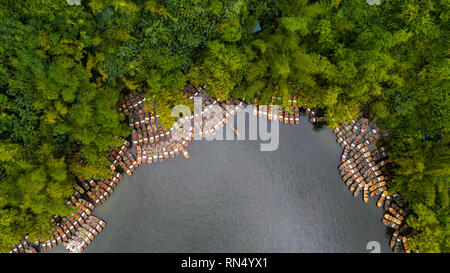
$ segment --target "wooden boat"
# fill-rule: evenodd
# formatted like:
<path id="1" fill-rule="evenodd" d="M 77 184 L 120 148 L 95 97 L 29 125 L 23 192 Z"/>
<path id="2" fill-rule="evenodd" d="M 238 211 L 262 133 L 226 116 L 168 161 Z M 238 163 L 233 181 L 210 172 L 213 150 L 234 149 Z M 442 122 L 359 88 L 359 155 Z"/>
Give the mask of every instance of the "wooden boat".
<path id="1" fill-rule="evenodd" d="M 138 146 L 139 148 L 137 150 L 137 163 L 140 164 L 142 163 L 142 154 L 140 146 Z"/>
<path id="2" fill-rule="evenodd" d="M 295 106 L 294 111 L 295 124 L 299 125 L 300 124 L 299 109 L 300 108 L 296 107 Z"/>
<path id="3" fill-rule="evenodd" d="M 258 106 L 256 102 L 256 100 L 253 105 L 253 116 L 257 116 L 258 112 Z"/>
<path id="4" fill-rule="evenodd" d="M 343 181 L 345 181 L 345 185 L 348 186 L 349 186 L 353 183 L 354 183 L 357 177 L 358 176 L 353 175 L 352 176 L 348 176 L 350 177 L 346 180 Z"/>
<path id="5" fill-rule="evenodd" d="M 103 229 L 100 224 L 98 224 L 95 222 L 89 219 L 87 219 L 85 225 L 86 227 L 86 225 L 92 228 L 93 230 L 94 228 L 97 232 L 101 232 Z M 95 235 L 94 231 L 93 234 Z"/>
<path id="6" fill-rule="evenodd" d="M 80 233 L 85 234 L 83 235 L 88 236 L 86 237 L 90 239 L 88 240 L 92 240 L 94 239 L 94 235 L 83 227 L 80 227 L 79 229 Z"/>
<path id="7" fill-rule="evenodd" d="M 97 236 L 98 235 L 98 231 L 95 228 L 96 223 L 95 225 L 94 223 L 94 227 L 90 225 L 91 221 L 89 220 L 86 221 L 90 221 L 89 222 L 83 225 L 84 230 L 85 229 L 94 236 Z"/>
<path id="8" fill-rule="evenodd" d="M 99 224 L 103 229 L 106 225 L 106 223 L 97 217 L 92 215 L 90 217 L 89 215 L 89 220 L 93 221 L 94 223 Z"/>
<path id="9" fill-rule="evenodd" d="M 351 192 L 354 192 L 357 187 L 358 187 L 359 183 L 356 182 L 356 181 L 349 187 L 351 188 L 349 188 Z"/>
<path id="10" fill-rule="evenodd" d="M 284 116 L 284 108 L 282 107 L 277 108 L 279 109 L 278 115 L 279 121 L 279 122 L 283 122 Z"/>
<path id="11" fill-rule="evenodd" d="M 386 194 L 384 191 L 379 198 L 377 202 L 377 207 L 381 207 L 384 202 L 386 195 Z"/>
<path id="12" fill-rule="evenodd" d="M 386 186 L 387 183 L 383 181 L 379 182 L 370 187 L 369 189 L 371 192 L 376 190 L 384 186 Z"/>
<path id="13" fill-rule="evenodd" d="M 398 225 L 402 224 L 401 223 L 401 221 L 393 216 L 387 213 L 385 213 L 383 217 L 387 220 Z"/>
<path id="14" fill-rule="evenodd" d="M 152 160 L 154 163 L 158 162 L 158 153 L 157 146 L 152 146 L 152 156 L 153 156 Z"/>
<path id="15" fill-rule="evenodd" d="M 77 230 L 74 235 L 86 243 L 86 246 L 90 244 L 91 243 L 91 239 L 90 241 L 89 237 L 82 233 L 78 230 Z"/>
<path id="16" fill-rule="evenodd" d="M 353 159 L 349 159 L 345 161 L 338 166 L 338 169 L 341 170 L 345 168 L 354 163 L 354 160 Z"/>
<path id="17" fill-rule="evenodd" d="M 183 147 L 180 143 L 179 148 L 180 150 L 183 154 L 185 158 L 190 158 L 190 157 L 189 153 L 185 150 L 184 145 Z"/>
<path id="18" fill-rule="evenodd" d="M 257 115 L 258 117 L 262 117 L 262 116 L 263 110 L 262 112 L 263 108 L 261 105 L 259 105 Z"/>
<path id="19" fill-rule="evenodd" d="M 74 188 L 81 194 L 83 194 L 85 192 L 83 188 L 76 184 L 74 184 Z"/>
<path id="20" fill-rule="evenodd" d="M 342 178 L 345 182 L 346 181 L 351 177 L 352 177 L 352 174 L 349 172 L 347 173 L 345 175 L 344 174 Z"/>
<path id="21" fill-rule="evenodd" d="M 400 226 L 384 218 L 382 219 L 382 223 L 389 227 L 394 229 L 398 229 L 399 227 Z"/>
<path id="22" fill-rule="evenodd" d="M 94 201 L 94 202 L 97 206 L 101 205 L 101 201 L 90 191 L 88 191 L 87 194 L 89 198 L 93 201 Z"/>
<path id="23" fill-rule="evenodd" d="M 392 204 L 391 202 L 391 207 L 394 209 L 404 217 L 406 217 L 407 213 L 407 212 L 401 209 L 397 204 L 393 202 Z"/>
<path id="24" fill-rule="evenodd" d="M 389 213 L 390 213 L 396 218 L 400 221 L 403 221 L 404 217 L 401 215 L 395 210 L 391 207 L 388 208 Z"/>
<path id="25" fill-rule="evenodd" d="M 395 245 L 397 238 L 399 234 L 399 231 L 397 230 L 395 230 L 391 238 L 390 242 L 390 246 L 392 249 Z"/>
<path id="26" fill-rule="evenodd" d="M 368 191 L 368 185 L 364 185 L 363 200 L 366 204 L 368 201 L 369 196 Z"/>
<path id="27" fill-rule="evenodd" d="M 382 193 L 386 191 L 387 189 L 387 188 L 383 186 L 384 187 L 381 187 L 374 191 L 370 193 L 370 197 L 374 197 L 374 196 Z"/>
<path id="28" fill-rule="evenodd" d="M 163 149 L 163 154 L 165 159 L 168 159 L 169 157 L 169 153 L 167 149 L 166 145 L 164 142 Z"/>
<path id="29" fill-rule="evenodd" d="M 358 183 L 358 184 L 354 192 L 353 191 L 353 196 L 355 197 L 359 195 L 359 194 L 363 188 L 363 183 Z"/>
<path id="30" fill-rule="evenodd" d="M 404 236 L 402 238 L 403 247 L 406 253 L 411 253 L 411 249 L 410 251 L 409 247 L 407 243 L 407 238 L 408 237 Z"/>
<path id="31" fill-rule="evenodd" d="M 158 158 L 159 162 L 163 162 L 164 158 L 162 149 L 160 145 L 158 143 Z"/>
<path id="32" fill-rule="evenodd" d="M 279 110 L 278 106 L 276 106 L 272 105 L 272 114 L 273 116 L 272 120 L 277 121 L 279 121 Z"/>
<path id="33" fill-rule="evenodd" d="M 268 112 L 267 105 L 264 105 L 262 111 L 263 109 L 262 114 L 263 118 L 266 118 L 267 120 L 268 116 Z"/>

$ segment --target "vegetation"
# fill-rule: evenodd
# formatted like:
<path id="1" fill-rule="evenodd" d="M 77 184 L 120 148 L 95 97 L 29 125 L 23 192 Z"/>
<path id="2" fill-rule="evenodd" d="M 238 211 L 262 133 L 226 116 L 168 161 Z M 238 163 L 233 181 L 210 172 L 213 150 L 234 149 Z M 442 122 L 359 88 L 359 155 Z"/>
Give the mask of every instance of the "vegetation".
<path id="1" fill-rule="evenodd" d="M 33 239 L 49 237 L 51 215 L 70 215 L 71 209 L 65 205 L 64 199 L 72 194 L 76 176 L 87 178 L 108 176 L 105 151 L 129 134 L 122 116 L 117 113 L 116 104 L 121 98 L 123 89 L 149 88 L 146 94 L 149 109 L 155 106 L 164 126 L 169 128 L 174 118 L 170 116 L 173 105 L 190 103 L 180 91 L 188 81 L 198 85 L 206 85 L 210 93 L 223 100 L 231 96 L 268 103 L 274 95 L 286 99 L 291 94 L 299 94 L 301 104 L 324 109 L 330 127 L 349 121 L 362 109 L 374 119 L 382 121 L 391 134 L 390 144 L 393 148 L 394 176 L 390 193 L 399 192 L 415 213 L 407 220 L 414 230 L 409 246 L 420 252 L 450 252 L 449 189 L 449 62 L 448 53 L 449 2 L 441 0 L 401 0 L 381 1 L 381 5 L 370 5 L 364 0 L 335 0 L 323 1 L 287 0 L 84 0 L 81 6 L 69 6 L 65 0 L 35 0 L 23 1 L 3 0 L 0 10 L 0 251 L 6 251 L 26 232 Z M 255 25 L 261 26 L 261 31 L 254 32 Z"/>

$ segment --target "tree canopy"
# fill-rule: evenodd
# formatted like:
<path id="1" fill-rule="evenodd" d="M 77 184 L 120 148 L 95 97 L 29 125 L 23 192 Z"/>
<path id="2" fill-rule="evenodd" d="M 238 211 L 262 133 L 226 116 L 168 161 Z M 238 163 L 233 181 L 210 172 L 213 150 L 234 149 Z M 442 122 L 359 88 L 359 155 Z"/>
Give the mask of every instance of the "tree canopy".
<path id="1" fill-rule="evenodd" d="M 414 211 L 407 221 L 414 230 L 410 243 L 411 249 L 422 252 L 450 252 L 449 225 L 449 60 L 448 56 L 449 2 L 441 0 L 390 0 L 373 6 L 365 0 L 331 0 L 325 1 L 291 0 L 83 0 L 80 5 L 68 5 L 66 0 L 33 0 L 23 1 L 3 0 L 0 11 L 0 251 L 6 251 L 26 232 L 32 240 L 50 237 L 50 216 L 71 214 L 72 210 L 63 200 L 71 195 L 77 177 L 89 178 L 106 177 L 109 173 L 105 152 L 118 143 L 118 139 L 129 135 L 124 118 L 115 109 L 126 91 L 146 87 L 147 108 L 155 108 L 164 127 L 169 128 L 174 120 L 170 110 L 177 104 L 192 105 L 180 90 L 188 83 L 207 86 L 208 92 L 222 100 L 231 96 L 264 104 L 270 103 L 273 96 L 283 98 L 281 104 L 286 104 L 290 95 L 296 94 L 300 104 L 324 109 L 329 127 L 352 120 L 361 109 L 373 119 L 383 123 L 389 132 L 394 174 L 390 193 L 399 192 Z M 254 32 L 254 25 L 260 26 L 260 31 Z"/>

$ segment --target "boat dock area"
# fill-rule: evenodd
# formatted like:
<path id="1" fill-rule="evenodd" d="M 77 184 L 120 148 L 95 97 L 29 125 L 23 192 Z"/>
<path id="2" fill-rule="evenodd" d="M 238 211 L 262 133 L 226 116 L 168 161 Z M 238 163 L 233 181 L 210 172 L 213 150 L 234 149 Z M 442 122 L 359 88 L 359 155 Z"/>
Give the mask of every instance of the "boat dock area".
<path id="1" fill-rule="evenodd" d="M 164 160 L 177 156 L 180 152 L 187 158 L 191 157 L 184 147 L 188 145 L 192 138 L 191 131 L 177 131 L 178 135 L 181 133 L 181 138 L 172 138 L 173 127 L 171 130 L 164 130 L 154 109 L 146 112 L 144 103 L 145 99 L 144 95 L 145 89 L 140 90 L 131 92 L 119 109 L 119 111 L 124 113 L 128 117 L 131 134 L 132 147 L 137 151 L 135 160 L 134 156 L 128 163 L 120 160 L 112 162 L 115 167 L 120 165 L 127 175 L 131 175 L 140 164 L 146 163 L 150 164 L 164 161 Z"/>
<path id="2" fill-rule="evenodd" d="M 324 124 L 326 122 L 326 118 L 322 116 L 317 116 L 317 109 L 311 109 L 308 107 L 299 105 L 297 101 L 297 96 L 292 96 L 288 101 L 289 107 L 282 107 L 275 104 L 282 101 L 282 98 L 278 97 L 272 97 L 272 102 L 268 105 L 258 105 L 257 101 L 254 101 L 253 106 L 253 115 L 271 120 L 278 121 L 285 124 L 296 125 L 300 125 L 300 114 L 304 114 L 309 116 L 309 121 L 314 124 L 315 123 L 319 124 L 320 123 Z M 278 111 L 274 110 L 278 108 Z"/>
<path id="3" fill-rule="evenodd" d="M 374 122 L 367 119 L 360 114 L 359 119 L 348 124 L 342 124 L 333 130 L 337 138 L 336 141 L 344 148 L 341 158 L 341 163 L 338 168 L 345 183 L 354 196 L 358 196 L 361 191 L 363 192 L 363 201 L 368 203 L 368 198 L 380 195 L 376 205 L 379 207 L 383 206 L 385 213 L 382 219 L 382 223 L 392 230 L 391 248 L 393 248 L 394 252 L 399 252 L 401 248 L 408 253 L 410 252 L 407 243 L 407 239 L 410 229 L 406 223 L 405 218 L 409 210 L 397 194 L 389 195 L 388 190 L 391 179 L 389 167 L 391 163 L 388 157 L 390 148 L 386 146 L 380 148 L 376 147 L 376 141 L 389 134 L 381 132 Z"/>

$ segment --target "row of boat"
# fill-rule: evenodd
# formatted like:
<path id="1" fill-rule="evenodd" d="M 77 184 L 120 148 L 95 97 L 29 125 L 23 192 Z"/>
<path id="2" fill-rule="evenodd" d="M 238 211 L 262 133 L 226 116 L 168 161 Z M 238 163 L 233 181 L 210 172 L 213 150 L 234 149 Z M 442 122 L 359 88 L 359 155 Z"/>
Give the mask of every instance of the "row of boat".
<path id="1" fill-rule="evenodd" d="M 145 97 L 144 95 L 145 89 L 132 91 L 120 108 L 127 109 L 123 114 L 128 115 L 133 147 L 137 148 L 137 159 L 134 164 L 139 165 L 145 162 L 149 163 L 156 162 L 161 162 L 170 157 L 174 157 L 181 152 L 186 158 L 191 157 L 184 147 L 188 145 L 188 141 L 192 140 L 188 137 L 184 136 L 182 140 L 172 138 L 171 130 L 164 130 L 161 124 L 158 120 L 158 116 L 154 110 L 147 112 L 144 105 Z"/>
<path id="2" fill-rule="evenodd" d="M 51 222 L 55 225 L 55 229 L 51 233 L 50 239 L 46 241 L 40 240 L 33 243 L 29 242 L 26 234 L 19 245 L 14 246 L 10 253 L 36 253 L 40 251 L 50 250 L 60 244 L 66 247 L 68 245 L 80 245 L 77 249 L 71 252 L 79 252 L 87 246 L 91 241 L 102 229 L 106 225 L 103 221 L 93 215 L 89 215 L 91 210 L 83 205 L 89 206 L 87 200 L 76 200 L 81 209 L 70 217 L 60 217 L 56 216 L 51 219 Z M 84 212 L 80 214 L 81 210 Z M 81 207 L 85 207 L 82 210 Z"/>
<path id="3" fill-rule="evenodd" d="M 74 185 L 75 191 L 73 195 L 66 200 L 66 203 L 72 206 L 78 210 L 69 217 L 63 217 L 55 216 L 50 220 L 56 227 L 50 232 L 51 236 L 47 241 L 39 240 L 32 244 L 33 248 L 29 253 L 34 253 L 33 249 L 37 251 L 42 251 L 49 250 L 61 244 L 67 249 L 72 252 L 81 252 L 94 238 L 103 228 L 106 225 L 104 221 L 92 215 L 93 210 L 107 200 L 113 192 L 123 175 L 111 167 L 111 175 L 108 179 L 92 180 L 94 179 L 86 180 L 82 178 L 78 178 L 78 183 Z M 123 145 L 119 148 L 112 149 L 106 156 L 110 158 L 113 156 L 126 156 L 130 144 L 125 139 Z M 21 247 L 14 245 L 12 252 L 21 252 Z"/>
<path id="4" fill-rule="evenodd" d="M 316 111 L 311 109 L 306 106 L 299 106 L 295 97 L 289 100 L 290 108 L 286 108 L 273 104 L 273 101 L 282 100 L 278 97 L 272 97 L 272 103 L 269 105 L 258 105 L 256 100 L 253 105 L 253 115 L 256 116 L 266 118 L 270 120 L 276 120 L 274 121 L 284 122 L 285 124 L 298 125 L 300 124 L 300 113 L 305 113 L 303 114 L 309 115 L 309 121 L 312 123 L 326 122 L 325 117 L 316 117 Z"/>
<path id="5" fill-rule="evenodd" d="M 132 139 L 133 147 L 139 146 L 150 143 L 151 144 L 165 141 L 170 139 L 170 131 L 164 131 L 161 124 L 157 120 L 158 115 L 156 115 L 154 111 L 144 113 L 143 106 L 142 104 L 142 108 L 138 109 L 138 111 L 132 112 L 128 115 L 129 119 L 129 126 L 131 130 Z"/>
<path id="6" fill-rule="evenodd" d="M 358 196 L 361 191 L 363 192 L 363 201 L 368 203 L 368 198 L 380 194 L 386 190 L 390 180 L 389 175 L 384 175 L 382 170 L 389 162 L 389 160 L 379 156 L 375 160 L 372 155 L 380 155 L 380 152 L 371 152 L 369 146 L 381 137 L 377 128 L 369 129 L 374 123 L 369 124 L 368 119 L 361 117 L 357 122 L 353 121 L 349 124 L 333 129 L 337 137 L 337 141 L 344 149 L 341 159 L 342 162 L 338 168 L 343 179 L 354 196 Z"/>
<path id="7" fill-rule="evenodd" d="M 122 113 L 123 112 L 127 117 L 133 110 L 137 110 L 141 108 L 143 103 L 146 101 L 145 95 L 144 95 L 147 90 L 147 88 L 143 88 L 143 89 L 133 91 L 129 93 L 124 96 L 123 103 L 118 107 L 118 111 Z"/>
<path id="8" fill-rule="evenodd" d="M 121 171 L 131 175 L 137 165 L 133 155 L 129 150 L 130 146 L 129 141 L 123 140 L 123 144 L 119 147 L 115 147 L 105 154 L 111 163 L 110 168 L 111 173 L 110 177 L 97 180 L 92 179 L 86 180 L 80 177 L 78 179 L 78 183 L 74 186 L 76 190 L 73 196 L 69 198 L 66 202 L 79 209 L 72 217 L 55 217 L 54 222 L 56 225 L 56 232 L 52 232 L 53 236 L 51 242 L 41 246 L 42 250 L 50 249 L 58 244 L 62 243 L 64 247 L 73 253 L 79 253 L 85 249 L 105 226 L 105 222 L 97 217 L 93 216 L 92 213 L 96 206 L 101 206 L 111 195 L 122 177 Z"/>
<path id="9" fill-rule="evenodd" d="M 13 246 L 11 251 L 8 253 L 37 253 L 36 246 L 28 240 L 28 236 L 26 234 L 18 244 Z"/>
<path id="10" fill-rule="evenodd" d="M 94 216 L 90 215 L 88 218 L 83 220 L 81 224 L 77 229 L 70 237 L 67 241 L 63 241 L 62 243 L 64 247 L 73 253 L 79 253 L 83 251 L 92 241 L 97 234 L 102 231 L 106 224 L 105 222 L 98 218 Z"/>
<path id="11" fill-rule="evenodd" d="M 333 130 L 336 135 L 337 141 L 344 149 L 341 158 L 341 163 L 338 168 L 346 185 L 349 186 L 350 191 L 356 196 L 363 190 L 363 201 L 367 202 L 369 197 L 380 196 L 377 202 L 378 207 L 383 206 L 385 213 L 381 221 L 393 231 L 390 245 L 394 252 L 398 252 L 401 248 L 408 253 L 410 252 L 407 242 L 407 237 L 410 230 L 408 226 L 405 222 L 406 217 L 409 211 L 406 205 L 397 194 L 389 195 L 387 191 L 391 180 L 389 168 L 390 162 L 388 158 L 388 154 L 391 150 L 388 146 L 377 148 L 375 144 L 378 139 L 389 135 L 385 132 L 381 132 L 374 122 L 362 117 L 361 112 L 358 121 L 353 120 L 347 124 L 343 124 Z"/>
<path id="12" fill-rule="evenodd" d="M 131 176 L 135 170 L 139 165 L 136 160 L 134 156 L 129 150 L 129 143 L 130 142 L 126 141 L 125 142 L 121 147 L 121 148 L 116 147 L 111 150 L 108 156 L 108 160 L 109 159 L 111 163 L 110 168 L 113 172 L 116 168 L 120 167 L 128 176 Z"/>
<path id="13" fill-rule="evenodd" d="M 202 104 L 202 108 L 200 112 L 190 116 L 186 116 L 178 120 L 170 130 L 179 130 L 179 128 L 187 128 L 187 132 L 197 132 L 200 138 L 209 137 L 214 135 L 218 131 L 225 126 L 228 126 L 238 137 L 241 135 L 238 129 L 233 126 L 233 124 L 228 122 L 229 119 L 233 117 L 247 106 L 247 102 L 230 97 L 225 101 L 220 101 L 215 97 L 207 93 L 204 86 L 196 88 L 191 85 L 187 85 L 183 91 L 188 95 L 189 99 L 201 98 Z M 192 123 L 194 126 L 192 129 Z"/>
<path id="14" fill-rule="evenodd" d="M 79 180 L 83 187 L 76 185 L 77 192 L 81 194 L 86 193 L 87 197 L 97 206 L 99 206 L 105 202 L 110 196 L 114 191 L 117 185 L 118 181 L 122 178 L 122 174 L 116 171 L 112 171 L 112 175 L 110 178 L 106 179 L 95 180 L 91 179 L 87 181 L 81 178 Z M 77 204 L 72 197 L 71 203 Z M 86 207 L 92 210 L 94 209 L 91 206 Z"/>

